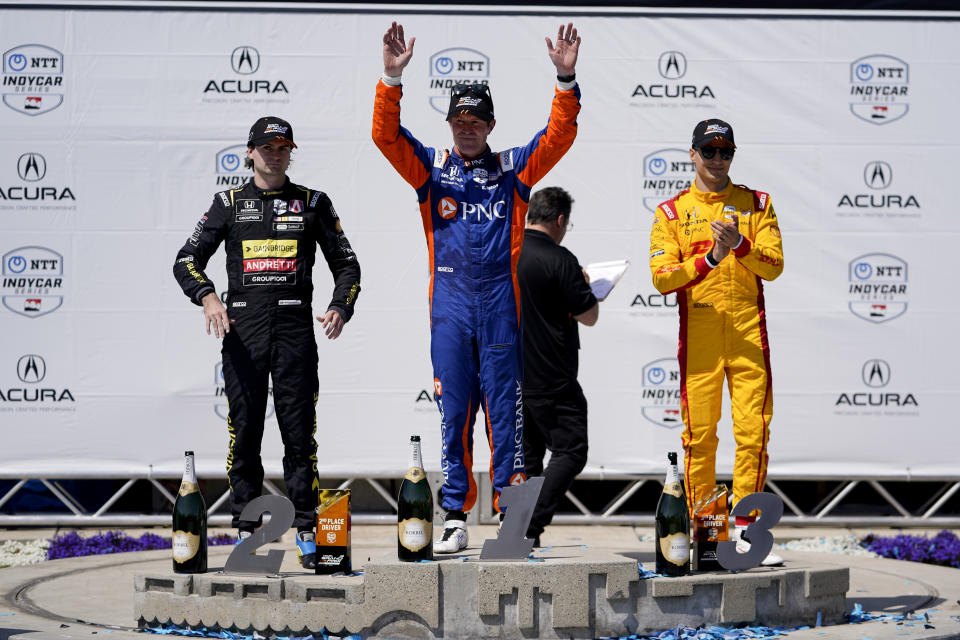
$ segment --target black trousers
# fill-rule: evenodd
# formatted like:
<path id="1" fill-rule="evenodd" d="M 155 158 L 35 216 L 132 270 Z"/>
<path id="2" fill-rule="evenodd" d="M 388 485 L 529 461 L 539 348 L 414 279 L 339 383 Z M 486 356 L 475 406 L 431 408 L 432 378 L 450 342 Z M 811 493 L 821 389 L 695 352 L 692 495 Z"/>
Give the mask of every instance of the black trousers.
<path id="1" fill-rule="evenodd" d="M 558 506 L 577 475 L 585 467 L 588 451 L 587 428 L 587 402 L 579 385 L 574 382 L 573 386 L 559 394 L 524 397 L 524 443 L 527 477 L 544 475 L 544 484 L 527 531 L 527 537 L 538 537 L 551 521 Z M 543 469 L 543 460 L 547 449 L 552 453 L 547 469 Z"/>
<path id="2" fill-rule="evenodd" d="M 230 308 L 230 317 L 236 320 L 224 338 L 222 349 L 224 384 L 229 406 L 228 429 L 230 437 L 227 462 L 227 472 L 231 490 L 232 527 L 240 527 L 240 514 L 248 502 L 261 495 L 264 473 L 260 455 L 268 397 L 268 376 L 272 380 L 274 405 L 284 450 L 283 467 L 287 491 L 295 509 L 294 525 L 300 529 L 313 528 L 318 500 L 319 481 L 317 476 L 316 405 L 318 395 L 317 350 L 309 300 L 305 306 L 254 305 L 238 309 Z"/>

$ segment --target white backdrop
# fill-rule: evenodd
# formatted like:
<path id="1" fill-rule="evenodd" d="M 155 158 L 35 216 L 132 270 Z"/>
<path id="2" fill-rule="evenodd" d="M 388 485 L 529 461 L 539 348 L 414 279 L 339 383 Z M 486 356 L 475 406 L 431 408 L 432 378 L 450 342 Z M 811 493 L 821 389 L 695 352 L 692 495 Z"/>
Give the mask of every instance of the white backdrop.
<path id="1" fill-rule="evenodd" d="M 363 289 L 354 318 L 338 341 L 319 340 L 321 393 L 318 408 L 321 469 L 330 473 L 401 473 L 410 433 L 423 434 L 427 469 L 439 469 L 439 418 L 433 403 L 428 341 L 426 249 L 414 195 L 369 140 L 374 87 L 381 71 L 380 40 L 392 17 L 381 14 L 3 10 L 0 14 L 0 49 L 3 53 L 0 164 L 0 336 L 0 470 L 33 473 L 179 471 L 184 449 L 196 450 L 201 474 L 222 473 L 227 442 L 218 340 L 203 334 L 201 312 L 182 295 L 171 274 L 172 259 L 217 190 L 245 179 L 238 157 L 251 122 L 265 114 L 291 120 L 298 144 L 290 177 L 330 194 L 363 267 Z M 679 448 L 675 298 L 653 290 L 647 262 L 651 210 L 692 179 L 686 151 L 695 121 L 718 116 L 733 123 L 739 148 L 731 173 L 736 182 L 771 192 L 783 233 L 786 269 L 766 290 L 775 392 L 770 475 L 956 476 L 960 343 L 953 332 L 960 306 L 956 272 L 960 229 L 951 180 L 960 144 L 955 118 L 960 59 L 957 22 L 928 20 L 577 17 L 583 43 L 577 73 L 583 96 L 578 140 L 540 186 L 561 185 L 575 196 L 574 229 L 564 242 L 584 263 L 628 257 L 633 266 L 603 305 L 597 327 L 582 329 L 581 381 L 590 403 L 590 472 L 660 473 L 665 450 Z M 407 34 L 417 36 L 414 59 L 404 76 L 403 123 L 427 144 L 450 146 L 450 134 L 436 105 L 453 79 L 488 79 L 499 116 L 492 147 L 520 145 L 545 123 L 555 78 L 543 41 L 564 17 L 403 15 Z M 268 471 L 280 472 L 281 444 L 272 418 L 263 445 Z M 733 457 L 727 408 L 721 432 L 720 470 L 729 472 Z M 326 306 L 331 284 L 326 268 L 317 266 L 317 310 Z M 478 471 L 489 460 L 482 435 L 475 448 Z M 224 287 L 222 251 L 209 272 Z"/>

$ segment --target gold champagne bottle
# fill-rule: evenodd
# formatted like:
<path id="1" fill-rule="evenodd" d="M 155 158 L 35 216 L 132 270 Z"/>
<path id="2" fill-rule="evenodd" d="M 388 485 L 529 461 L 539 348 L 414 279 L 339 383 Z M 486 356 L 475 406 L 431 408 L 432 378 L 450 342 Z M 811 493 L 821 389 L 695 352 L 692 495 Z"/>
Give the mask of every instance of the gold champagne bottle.
<path id="1" fill-rule="evenodd" d="M 656 573 L 667 576 L 681 576 L 689 573 L 690 547 L 689 532 L 690 526 L 688 509 L 677 464 L 677 452 L 668 452 L 669 465 L 663 490 L 658 503 L 656 513 Z"/>
<path id="2" fill-rule="evenodd" d="M 398 560 L 411 562 L 433 559 L 432 537 L 433 503 L 432 494 L 423 468 L 420 437 L 415 435 L 410 440 L 412 451 L 410 465 L 401 484 L 398 499 Z"/>
<path id="3" fill-rule="evenodd" d="M 195 470 L 194 452 L 185 451 L 185 468 L 182 481 L 174 507 L 172 521 L 173 534 L 172 538 L 173 569 L 175 573 L 205 573 L 207 569 L 207 515 L 205 503 L 198 485 Z"/>

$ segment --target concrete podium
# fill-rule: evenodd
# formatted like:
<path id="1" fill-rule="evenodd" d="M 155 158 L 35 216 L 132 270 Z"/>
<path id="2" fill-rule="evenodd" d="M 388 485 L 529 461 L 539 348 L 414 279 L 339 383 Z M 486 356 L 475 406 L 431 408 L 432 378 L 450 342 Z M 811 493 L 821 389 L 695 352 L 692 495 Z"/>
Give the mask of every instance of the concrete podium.
<path id="1" fill-rule="evenodd" d="M 689 626 L 757 623 L 772 626 L 799 626 L 842 621 L 849 584 L 849 569 L 802 566 L 795 562 L 779 568 L 758 568 L 739 573 L 711 572 L 676 578 L 639 578 L 638 559 L 648 569 L 653 567 L 652 544 L 622 551 L 571 545 L 537 549 L 527 561 L 480 562 L 478 544 L 455 556 L 442 556 L 430 563 L 400 563 L 392 552 L 370 557 L 359 576 L 317 576 L 299 569 L 294 553 L 288 553 L 278 577 L 221 575 L 213 557 L 208 574 L 138 573 L 135 579 L 135 618 L 140 628 L 170 623 L 182 626 L 218 628 L 267 636 L 307 635 L 325 630 L 330 634 L 382 638 L 594 638 L 656 631 L 682 624 Z"/>

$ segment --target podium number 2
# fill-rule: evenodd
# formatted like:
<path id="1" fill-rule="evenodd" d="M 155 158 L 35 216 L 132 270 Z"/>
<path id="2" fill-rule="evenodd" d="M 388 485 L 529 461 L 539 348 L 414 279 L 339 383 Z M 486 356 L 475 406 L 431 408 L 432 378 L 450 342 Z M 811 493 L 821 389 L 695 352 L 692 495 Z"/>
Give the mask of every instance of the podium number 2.
<path id="1" fill-rule="evenodd" d="M 783 501 L 773 493 L 760 492 L 747 495 L 735 505 L 730 514 L 731 518 L 749 516 L 755 509 L 761 512 L 757 520 L 749 524 L 745 533 L 750 542 L 749 553 L 738 553 L 736 547 L 736 541 L 720 541 L 717 545 L 717 557 L 720 565 L 729 570 L 737 571 L 749 569 L 760 565 L 772 549 L 774 540 L 769 530 L 779 522 L 783 514 Z"/>
<path id="2" fill-rule="evenodd" d="M 264 513 L 271 514 L 270 520 L 237 545 L 231 553 L 224 566 L 224 572 L 229 573 L 260 574 L 275 574 L 279 571 L 285 552 L 280 549 L 272 549 L 265 555 L 257 555 L 255 550 L 268 543 L 277 540 L 292 526 L 295 516 L 295 510 L 291 501 L 283 496 L 268 495 L 258 497 L 247 504 L 241 514 L 240 521 L 257 522 Z"/>

